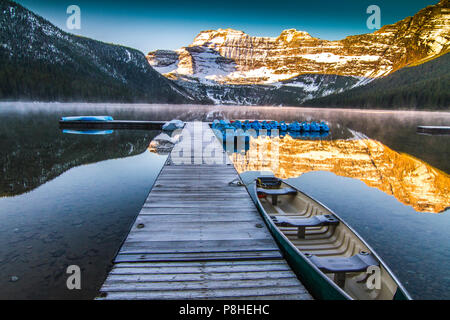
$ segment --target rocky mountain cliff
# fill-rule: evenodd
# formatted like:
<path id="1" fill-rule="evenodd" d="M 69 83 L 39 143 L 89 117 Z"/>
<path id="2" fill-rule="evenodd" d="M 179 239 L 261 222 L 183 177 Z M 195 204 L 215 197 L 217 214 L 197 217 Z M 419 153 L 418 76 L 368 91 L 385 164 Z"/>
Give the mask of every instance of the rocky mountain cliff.
<path id="1" fill-rule="evenodd" d="M 138 102 L 187 103 L 197 102 L 180 87 L 162 76 L 150 67 L 142 53 L 134 49 L 104 43 L 64 32 L 46 20 L 14 2 L 6 0 L 0 0 L 0 99 L 14 99 L 50 101 L 105 101 Z"/>
<path id="2" fill-rule="evenodd" d="M 420 64 L 449 51 L 450 27 L 450 9 L 449 0 L 441 0 L 438 4 L 424 8 L 412 17 L 408 17 L 394 24 L 385 26 L 373 33 L 351 36 L 339 41 L 322 40 L 311 36 L 306 32 L 293 29 L 283 31 L 278 37 L 254 37 L 233 29 L 223 29 L 202 31 L 189 46 L 174 51 L 160 50 L 148 53 L 147 58 L 151 66 L 168 78 L 175 80 L 192 94 L 209 98 L 216 103 L 228 103 L 249 104 L 241 101 L 231 101 L 227 98 L 221 99 L 215 92 L 224 88 L 235 93 L 238 85 L 253 86 L 245 91 L 248 96 L 252 96 L 255 86 L 267 85 L 285 90 L 296 97 L 294 104 L 298 104 L 308 99 L 324 96 L 366 84 L 376 78 L 385 76 L 408 65 Z M 329 82 L 329 75 L 338 76 L 334 82 Z M 279 104 L 286 104 L 275 97 Z"/>

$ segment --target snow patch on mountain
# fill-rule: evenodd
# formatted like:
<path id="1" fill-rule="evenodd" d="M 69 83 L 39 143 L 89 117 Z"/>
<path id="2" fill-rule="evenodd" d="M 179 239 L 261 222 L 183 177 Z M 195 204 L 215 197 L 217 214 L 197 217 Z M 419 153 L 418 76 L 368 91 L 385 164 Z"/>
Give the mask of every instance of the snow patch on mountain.
<path id="1" fill-rule="evenodd" d="M 322 52 L 324 53 L 313 54 L 309 54 L 301 55 L 300 57 L 317 62 L 322 63 L 346 63 L 353 60 L 360 60 L 372 62 L 374 61 L 378 61 L 380 58 L 380 56 L 367 55 L 357 56 L 348 56 L 336 55 L 332 53 L 328 52 Z"/>

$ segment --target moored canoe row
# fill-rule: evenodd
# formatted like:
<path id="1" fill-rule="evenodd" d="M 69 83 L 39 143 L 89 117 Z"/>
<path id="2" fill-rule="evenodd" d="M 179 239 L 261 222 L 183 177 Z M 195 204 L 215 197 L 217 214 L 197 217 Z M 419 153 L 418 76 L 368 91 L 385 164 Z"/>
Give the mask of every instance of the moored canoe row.
<path id="1" fill-rule="evenodd" d="M 222 131 L 231 130 L 235 130 L 239 129 L 248 130 L 252 129 L 255 130 L 278 130 L 282 132 L 292 131 L 293 132 L 329 132 L 329 127 L 324 121 L 318 122 L 314 121 L 310 122 L 303 121 L 303 122 L 294 121 L 290 123 L 286 123 L 285 121 L 277 122 L 279 121 L 268 121 L 248 120 L 242 121 L 238 120 L 234 121 L 224 120 L 219 120 L 215 119 L 212 125 L 212 129 L 217 129 Z"/>
<path id="2" fill-rule="evenodd" d="M 308 132 L 302 131 L 298 132 L 294 131 L 285 131 L 263 130 L 250 130 L 244 131 L 243 129 L 229 130 L 231 131 L 224 130 L 212 129 L 215 131 L 217 138 L 225 143 L 227 142 L 234 141 L 234 142 L 241 141 L 249 142 L 251 137 L 256 138 L 260 136 L 267 137 L 271 137 L 275 138 L 278 137 L 282 139 L 287 136 L 288 136 L 294 139 L 323 139 L 329 136 L 329 132 Z"/>

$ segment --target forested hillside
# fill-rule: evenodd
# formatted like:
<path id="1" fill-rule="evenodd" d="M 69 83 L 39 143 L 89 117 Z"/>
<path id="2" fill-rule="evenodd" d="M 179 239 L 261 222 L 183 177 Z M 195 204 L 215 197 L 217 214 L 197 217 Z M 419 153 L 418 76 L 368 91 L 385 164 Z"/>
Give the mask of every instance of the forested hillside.
<path id="1" fill-rule="evenodd" d="M 196 102 L 184 90 L 152 69 L 141 52 L 133 49 L 101 42 L 63 32 L 46 20 L 14 2 L 4 0 L 0 2 L 0 100 L 77 101 L 95 101 L 185 103 Z"/>
<path id="2" fill-rule="evenodd" d="M 396 72 L 383 78 L 377 79 L 367 85 L 350 90 L 345 92 L 307 101 L 303 104 L 309 106 L 337 107 L 377 108 L 394 109 L 417 109 L 446 110 L 450 110 L 450 53 L 417 66 L 403 68 Z"/>

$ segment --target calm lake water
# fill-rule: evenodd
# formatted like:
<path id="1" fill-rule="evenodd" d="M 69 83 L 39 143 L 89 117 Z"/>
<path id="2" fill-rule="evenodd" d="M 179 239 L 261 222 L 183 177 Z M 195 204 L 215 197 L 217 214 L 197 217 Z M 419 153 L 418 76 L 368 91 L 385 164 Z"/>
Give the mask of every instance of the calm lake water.
<path id="1" fill-rule="evenodd" d="M 147 148 L 158 131 L 116 130 L 109 135 L 90 136 L 61 133 L 57 121 L 62 115 L 107 114 L 119 119 L 162 120 L 178 119 L 211 121 L 215 118 L 294 120 L 325 120 L 330 123 L 331 133 L 328 137 L 291 139 L 261 138 L 251 141 L 249 149 L 230 155 L 245 181 L 256 175 L 257 170 L 270 171 L 294 184 L 333 210 L 355 228 L 384 259 L 415 299 L 449 299 L 450 275 L 449 206 L 450 136 L 432 136 L 415 134 L 416 125 L 450 125 L 450 113 L 358 111 L 342 110 L 290 108 L 95 104 L 23 103 L 0 103 L 0 168 L 2 175 L 0 182 L 0 299 L 27 298 L 91 299 L 96 296 L 114 257 L 133 222 L 167 157 L 150 152 Z M 82 290 L 67 290 L 66 285 L 66 267 L 75 264 L 82 269 Z M 275 144 L 280 151 L 277 155 L 266 153 L 263 159 L 257 157 L 260 151 Z"/>

